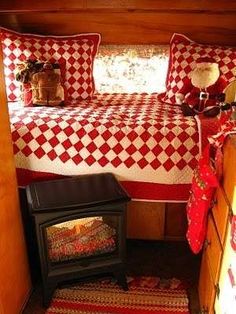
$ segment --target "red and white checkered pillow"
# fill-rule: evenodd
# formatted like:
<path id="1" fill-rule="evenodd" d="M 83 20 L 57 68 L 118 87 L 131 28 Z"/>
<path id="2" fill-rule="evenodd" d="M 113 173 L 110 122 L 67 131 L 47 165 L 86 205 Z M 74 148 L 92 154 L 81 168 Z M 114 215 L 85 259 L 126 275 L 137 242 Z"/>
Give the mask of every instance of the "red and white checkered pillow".
<path id="1" fill-rule="evenodd" d="M 19 100 L 21 94 L 20 89 L 20 83 L 15 80 L 15 75 L 14 71 L 17 64 L 28 59 L 36 59 L 44 61 L 57 62 L 65 72 L 61 74 L 64 79 L 63 84 L 65 88 L 67 99 L 72 100 L 92 98 L 95 88 L 93 73 L 93 64 L 98 48 L 100 41 L 100 34 L 95 33 L 81 34 L 70 36 L 45 36 L 29 34 L 23 34 L 1 28 L 0 29 L 2 46 L 3 48 L 3 57 L 4 69 L 6 80 L 7 95 L 9 101 L 15 101 Z"/>
<path id="2" fill-rule="evenodd" d="M 197 59 L 202 56 L 208 56 L 214 58 L 218 63 L 220 67 L 221 72 L 223 76 L 226 81 L 230 82 L 235 79 L 236 71 L 236 48 L 224 47 L 208 45 L 199 44 L 191 40 L 185 36 L 181 34 L 174 34 L 171 39 L 170 44 L 170 55 L 169 64 L 166 82 L 166 92 L 159 96 L 159 100 L 167 103 L 174 104 L 175 102 L 175 97 L 176 93 L 180 90 L 183 85 L 183 81 L 189 74 L 195 66 Z"/>

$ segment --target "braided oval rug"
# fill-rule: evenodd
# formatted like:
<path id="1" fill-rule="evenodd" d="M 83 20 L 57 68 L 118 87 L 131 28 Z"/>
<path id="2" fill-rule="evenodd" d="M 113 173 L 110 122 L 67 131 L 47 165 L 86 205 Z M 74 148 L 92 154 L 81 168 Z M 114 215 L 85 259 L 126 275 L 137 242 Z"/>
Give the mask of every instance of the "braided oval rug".
<path id="1" fill-rule="evenodd" d="M 129 291 L 124 291 L 118 286 L 116 282 L 109 280 L 105 280 L 94 283 L 85 283 L 70 288 L 62 289 L 57 289 L 55 293 L 50 306 L 45 314 L 133 314 L 189 314 L 187 293 L 180 281 L 176 279 L 166 280 L 162 280 L 157 277 L 128 277 Z"/>

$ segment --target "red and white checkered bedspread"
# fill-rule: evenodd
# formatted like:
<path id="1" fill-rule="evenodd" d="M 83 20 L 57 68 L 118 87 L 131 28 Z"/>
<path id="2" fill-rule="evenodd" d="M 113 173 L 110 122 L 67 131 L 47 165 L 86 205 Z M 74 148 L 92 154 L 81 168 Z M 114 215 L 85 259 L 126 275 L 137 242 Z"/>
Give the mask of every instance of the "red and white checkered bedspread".
<path id="1" fill-rule="evenodd" d="M 90 101 L 84 101 L 61 108 L 55 107 L 9 107 L 14 151 L 19 185 L 27 185 L 31 180 L 52 177 L 59 175 L 77 175 L 89 173 L 111 172 L 115 174 L 133 198 L 139 199 L 181 201 L 187 199 L 193 171 L 199 157 L 199 139 L 198 124 L 193 117 L 183 117 L 179 107 L 158 103 L 156 94 L 103 94 Z M 213 130 L 211 122 L 209 132 Z M 208 134 L 205 127 L 203 134 Z M 205 123 L 208 127 L 210 123 Z"/>

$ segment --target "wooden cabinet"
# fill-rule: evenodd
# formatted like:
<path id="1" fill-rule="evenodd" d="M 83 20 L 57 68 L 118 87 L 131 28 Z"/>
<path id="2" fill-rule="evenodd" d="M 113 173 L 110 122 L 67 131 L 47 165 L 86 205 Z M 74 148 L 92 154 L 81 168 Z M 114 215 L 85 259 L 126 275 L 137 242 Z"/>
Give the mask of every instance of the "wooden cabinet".
<path id="1" fill-rule="evenodd" d="M 140 202 L 136 201 L 132 201 L 128 204 L 127 219 L 127 237 L 129 238 L 151 240 L 158 239 L 162 239 L 164 236 L 164 230 L 165 208 L 165 203 Z"/>
<path id="2" fill-rule="evenodd" d="M 221 245 L 223 246 L 225 238 L 226 229 L 228 218 L 228 206 L 225 199 L 225 196 L 223 188 L 218 188 L 220 189 L 217 189 L 215 197 L 215 203 L 213 207 L 212 212 L 216 226 L 219 236 L 219 240 L 221 241 Z"/>
<path id="3" fill-rule="evenodd" d="M 225 227 L 224 244 L 224 249 L 221 266 L 219 277 L 218 289 L 218 293 L 215 300 L 215 304 L 214 309 L 216 314 L 230 314 L 236 312 L 236 252 L 231 244 L 231 234 L 233 222 L 233 218 L 236 214 L 236 136 L 231 138 L 231 143 L 227 141 L 227 149 L 225 153 L 226 159 L 230 166 L 226 168 L 224 180 L 223 185 L 224 189 L 223 192 L 225 196 L 226 201 L 226 205 L 228 208 L 228 217 L 227 222 Z"/>
<path id="4" fill-rule="evenodd" d="M 25 242 L 20 213 L 17 187 L 12 145 L 9 121 L 4 84 L 3 74 L 0 67 L 0 155 L 0 236 L 0 314 L 19 314 L 28 298 L 31 286 Z M 0 49 L 0 64 L 2 64 L 1 53 L 1 46 Z"/>
<path id="5" fill-rule="evenodd" d="M 230 208 L 232 203 L 234 190 L 236 183 L 236 136 L 230 136 L 227 140 L 224 146 L 223 177 L 220 187 L 216 190 L 214 205 L 208 218 L 207 234 L 203 252 L 200 273 L 199 284 L 198 288 L 199 292 L 200 305 L 202 313 L 214 314 L 214 304 L 218 294 L 219 294 L 219 275 L 220 277 L 222 258 L 224 253 L 227 228 L 230 222 Z"/>
<path id="6" fill-rule="evenodd" d="M 209 263 L 210 273 L 211 271 L 211 277 L 214 284 L 217 284 L 217 280 L 220 267 L 220 265 L 222 254 L 222 247 L 219 240 L 212 216 L 210 215 L 208 219 L 208 227 L 205 245 L 206 249 L 205 250 L 205 254 Z"/>
<path id="7" fill-rule="evenodd" d="M 199 293 L 200 307 L 202 312 L 212 314 L 214 313 L 214 302 L 217 291 L 217 285 L 219 273 L 221 259 L 223 250 L 219 239 L 212 215 L 209 215 L 208 222 L 208 227 L 207 234 L 204 247 L 203 249 L 203 253 L 200 272 L 199 287 Z"/>
<path id="8" fill-rule="evenodd" d="M 186 232 L 187 226 L 186 207 L 186 203 L 173 203 L 151 202 L 144 202 L 132 201 L 128 204 L 127 221 L 127 237 L 129 238 L 149 240 L 184 240 Z"/>
<path id="9" fill-rule="evenodd" d="M 213 281 L 208 258 L 207 258 L 206 254 L 203 254 L 201 264 L 201 270 L 199 284 L 199 297 L 201 309 L 201 313 L 204 314 L 208 313 L 212 313 L 213 309 L 214 301 L 216 293 L 216 291 L 215 286 Z"/>

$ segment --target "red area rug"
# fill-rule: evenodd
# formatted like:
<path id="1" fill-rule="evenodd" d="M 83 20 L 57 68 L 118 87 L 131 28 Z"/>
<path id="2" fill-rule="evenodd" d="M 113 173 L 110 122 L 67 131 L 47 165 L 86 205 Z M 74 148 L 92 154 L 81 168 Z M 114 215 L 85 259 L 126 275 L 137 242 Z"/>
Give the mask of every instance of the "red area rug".
<path id="1" fill-rule="evenodd" d="M 114 282 L 108 280 L 94 283 L 81 284 L 68 289 L 60 289 L 56 290 L 55 294 L 50 306 L 45 314 L 133 314 L 189 314 L 188 305 L 188 300 L 186 292 L 180 281 L 176 279 L 168 280 L 161 280 L 156 277 L 139 277 L 137 278 L 128 278 L 129 291 L 124 291 Z"/>

